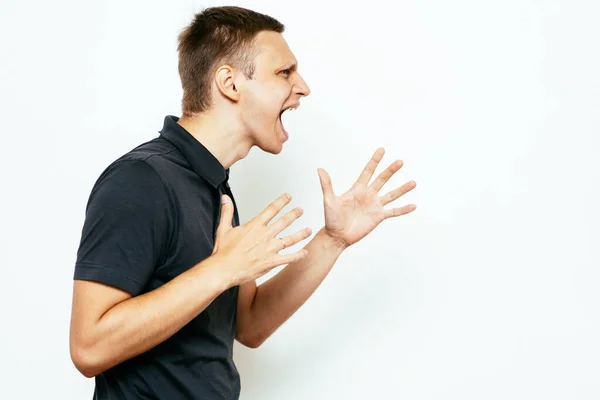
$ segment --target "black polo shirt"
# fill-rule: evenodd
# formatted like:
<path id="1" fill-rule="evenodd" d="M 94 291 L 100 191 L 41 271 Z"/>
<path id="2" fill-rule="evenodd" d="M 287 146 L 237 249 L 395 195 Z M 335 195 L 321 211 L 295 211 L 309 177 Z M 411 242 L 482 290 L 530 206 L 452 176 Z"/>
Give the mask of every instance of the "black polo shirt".
<path id="1" fill-rule="evenodd" d="M 137 147 L 115 161 L 103 172 L 93 187 L 87 207 L 73 279 L 97 281 L 122 289 L 135 296 L 154 290 L 211 255 L 220 214 L 220 198 L 224 193 L 233 198 L 228 182 L 229 173 L 212 154 L 177 122 L 177 117 L 167 116 L 159 137 Z M 156 399 L 165 400 L 188 399 L 239 399 L 240 379 L 232 357 L 235 333 L 238 287 L 233 287 L 222 293 L 201 313 L 173 336 L 145 353 L 116 366 L 95 377 L 95 399 Z M 240 225 L 236 206 L 232 224 Z"/>

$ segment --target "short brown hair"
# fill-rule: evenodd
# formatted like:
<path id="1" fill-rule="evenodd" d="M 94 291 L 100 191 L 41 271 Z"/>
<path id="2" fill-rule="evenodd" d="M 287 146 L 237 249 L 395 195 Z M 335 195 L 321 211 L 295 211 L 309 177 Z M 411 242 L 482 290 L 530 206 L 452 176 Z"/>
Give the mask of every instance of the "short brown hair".
<path id="1" fill-rule="evenodd" d="M 183 90 L 182 111 L 185 116 L 208 110 L 212 106 L 211 89 L 211 78 L 219 64 L 224 62 L 242 70 L 247 78 L 251 79 L 254 72 L 254 54 L 250 51 L 253 39 L 260 31 L 272 31 L 283 33 L 284 25 L 272 17 L 250 10 L 233 6 L 207 8 L 196 14 L 191 24 L 180 33 L 178 40 L 179 63 L 178 67 Z"/>

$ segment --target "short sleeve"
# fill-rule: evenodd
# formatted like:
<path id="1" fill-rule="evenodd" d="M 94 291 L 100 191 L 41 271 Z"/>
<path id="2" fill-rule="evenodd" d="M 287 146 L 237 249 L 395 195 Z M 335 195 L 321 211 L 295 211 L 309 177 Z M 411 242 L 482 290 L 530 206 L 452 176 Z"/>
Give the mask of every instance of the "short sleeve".
<path id="1" fill-rule="evenodd" d="M 75 266 L 74 279 L 97 281 L 126 291 L 135 296 L 142 292 L 168 247 L 171 234 L 171 210 L 165 186 L 155 170 L 146 162 L 139 160 L 116 161 L 104 171 L 94 186 L 88 202 Z"/>

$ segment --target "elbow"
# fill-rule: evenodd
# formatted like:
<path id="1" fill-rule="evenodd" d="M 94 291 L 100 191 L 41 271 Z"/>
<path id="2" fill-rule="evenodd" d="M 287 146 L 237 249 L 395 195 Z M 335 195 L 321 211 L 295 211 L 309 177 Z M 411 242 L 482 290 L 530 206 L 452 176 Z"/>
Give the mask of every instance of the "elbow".
<path id="1" fill-rule="evenodd" d="M 235 336 L 238 341 L 238 342 L 247 347 L 252 349 L 256 349 L 262 345 L 265 342 L 266 338 L 259 335 L 243 335 L 239 334 Z"/>
<path id="2" fill-rule="evenodd" d="M 92 378 L 100 374 L 105 370 L 100 359 L 94 354 L 96 353 L 93 348 L 87 347 L 73 343 L 71 343 L 70 352 L 71 359 L 75 367 L 81 374 L 87 378 Z"/>
<path id="3" fill-rule="evenodd" d="M 252 349 L 256 349 L 260 347 L 264 342 L 263 340 L 252 340 L 243 343 L 244 345 Z"/>

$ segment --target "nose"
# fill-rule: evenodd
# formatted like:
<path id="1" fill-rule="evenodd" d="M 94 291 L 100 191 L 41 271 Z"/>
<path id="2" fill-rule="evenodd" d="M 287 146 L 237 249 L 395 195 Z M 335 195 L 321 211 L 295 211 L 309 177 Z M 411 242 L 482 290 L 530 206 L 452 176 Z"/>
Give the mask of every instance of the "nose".
<path id="1" fill-rule="evenodd" d="M 296 90 L 295 93 L 301 96 L 308 96 L 311 92 L 309 87 L 299 73 L 297 73 L 296 76 L 297 77 L 297 81 L 295 85 Z"/>

